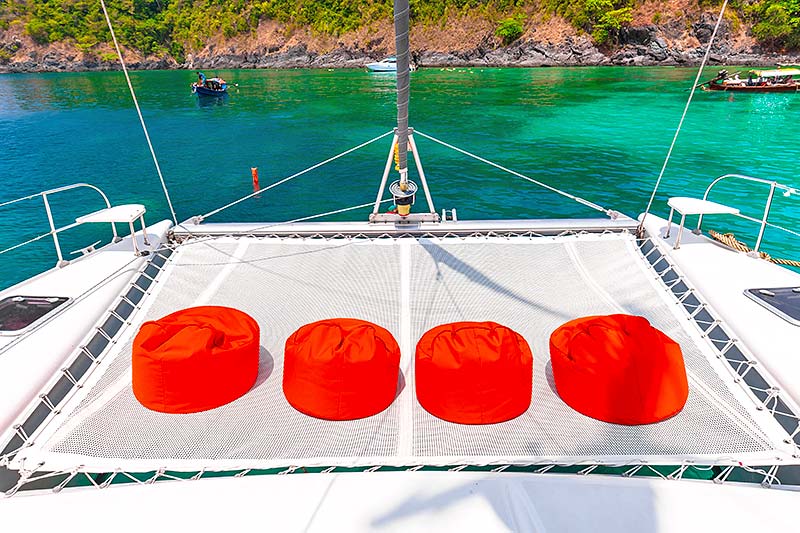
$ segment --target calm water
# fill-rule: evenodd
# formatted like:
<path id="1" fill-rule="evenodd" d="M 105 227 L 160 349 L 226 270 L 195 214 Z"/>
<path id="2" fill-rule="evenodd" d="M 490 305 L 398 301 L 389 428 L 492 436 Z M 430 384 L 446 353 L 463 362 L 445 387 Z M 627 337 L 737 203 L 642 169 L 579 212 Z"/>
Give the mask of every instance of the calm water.
<path id="1" fill-rule="evenodd" d="M 411 125 L 419 130 L 609 208 L 635 216 L 643 210 L 681 114 L 695 72 L 687 68 L 546 68 L 542 69 L 424 69 L 412 75 Z M 134 84 L 180 220 L 200 214 L 251 192 L 250 167 L 258 167 L 262 187 L 391 129 L 395 119 L 394 77 L 355 70 L 219 71 L 228 80 L 239 84 L 224 101 L 200 101 L 188 92 L 195 73 L 182 71 L 133 73 Z M 150 224 L 169 215 L 122 73 L 0 75 L 0 137 L 2 141 L 0 202 L 56 186 L 85 180 L 102 188 L 114 203 L 137 202 L 146 204 Z M 653 210 L 665 216 L 667 196 L 700 195 L 713 177 L 731 172 L 753 175 L 800 187 L 794 168 L 798 157 L 800 95 L 737 95 L 697 92 Z M 420 138 L 416 139 L 437 209 L 457 207 L 460 218 L 560 217 L 593 216 L 596 212 Z M 373 201 L 389 145 L 389 138 L 213 217 L 209 221 L 281 221 Z M 0 208 L 0 249 L 46 231 L 46 218 L 39 198 L 16 208 Z M 0 257 L 0 286 L 7 286 L 55 263 L 51 240 L 44 240 Z M 733 204 L 752 216 L 760 217 L 766 192 L 733 183 L 720 188 L 714 199 Z M 67 193 L 53 198 L 56 224 L 67 224 L 80 214 L 101 207 L 98 197 L 85 193 Z M 777 196 L 772 221 L 796 229 L 800 198 Z M 800 242 L 768 230 L 764 248 L 777 256 L 800 257 Z M 79 228 L 63 236 L 65 253 L 104 237 L 96 229 Z M 718 218 L 709 227 L 732 230 L 753 243 L 755 225 L 734 219 Z M 344 214 L 338 219 L 364 219 L 367 211 Z M 717 69 L 709 69 L 704 79 L 712 77 Z"/>

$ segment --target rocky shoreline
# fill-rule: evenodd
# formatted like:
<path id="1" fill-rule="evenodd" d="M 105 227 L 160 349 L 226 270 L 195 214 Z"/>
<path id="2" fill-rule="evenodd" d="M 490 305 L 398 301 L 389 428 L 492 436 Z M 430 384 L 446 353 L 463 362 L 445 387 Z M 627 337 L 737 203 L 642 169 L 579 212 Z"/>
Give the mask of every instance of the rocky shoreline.
<path id="1" fill-rule="evenodd" d="M 568 35 L 557 41 L 537 40 L 536 32 L 507 46 L 501 46 L 491 34 L 484 35 L 476 44 L 455 50 L 427 49 L 412 49 L 412 59 L 418 67 L 532 67 L 555 66 L 694 66 L 700 64 L 713 29 L 713 17 L 704 16 L 687 28 L 680 20 L 663 25 L 651 25 L 623 28 L 617 46 L 609 48 L 599 47 L 586 35 Z M 254 45 L 240 45 L 229 43 L 208 46 L 198 54 L 188 55 L 185 62 L 179 63 L 170 57 L 150 58 L 131 57 L 126 60 L 130 68 L 142 70 L 161 69 L 315 68 L 359 68 L 390 53 L 392 43 L 384 39 L 374 39 L 363 44 L 339 44 L 324 52 L 316 51 L 303 42 Z M 83 53 L 70 46 L 52 46 L 42 49 L 31 48 L 20 36 L 0 40 L 0 55 L 5 52 L 6 61 L 0 61 L 0 73 L 25 72 L 65 72 L 119 70 L 119 65 L 113 54 Z M 752 42 L 743 44 L 732 33 L 727 21 L 722 26 L 709 58 L 709 65 L 731 65 L 770 66 L 779 63 L 798 63 L 800 56 L 763 49 Z"/>

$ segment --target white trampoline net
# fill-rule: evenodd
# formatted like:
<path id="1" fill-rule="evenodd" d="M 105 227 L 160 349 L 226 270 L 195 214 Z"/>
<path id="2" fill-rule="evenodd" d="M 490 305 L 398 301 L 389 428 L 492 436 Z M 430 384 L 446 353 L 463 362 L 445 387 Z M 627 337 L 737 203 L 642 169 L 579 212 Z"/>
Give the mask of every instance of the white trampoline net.
<path id="1" fill-rule="evenodd" d="M 790 457 L 791 449 L 781 442 L 787 436 L 771 416 L 756 409 L 753 401 L 731 377 L 673 300 L 648 271 L 630 235 L 585 235 L 554 238 L 329 239 L 287 239 L 225 238 L 183 245 L 177 250 L 142 311 L 132 317 L 133 323 L 83 388 L 14 461 L 18 464 L 44 463 L 43 468 L 95 471 L 168 469 L 181 470 L 322 466 L 580 463 L 623 464 L 641 462 L 668 464 L 691 462 L 706 464 L 738 460 L 751 464 Z M 626 426 L 604 423 L 579 414 L 567 406 L 555 393 L 549 360 L 549 334 L 561 324 L 578 316 L 617 313 L 640 314 L 681 344 L 691 387 L 685 410 L 667 421 L 646 426 Z M 139 405 L 131 390 L 131 338 L 143 321 L 159 318 L 178 309 L 205 304 L 236 307 L 252 315 L 261 326 L 261 358 L 258 382 L 245 396 L 227 405 L 200 414 L 172 415 L 151 411 Z M 492 320 L 523 334 L 534 354 L 533 400 L 526 414 L 501 424 L 469 426 L 448 423 L 427 413 L 415 399 L 413 365 L 415 344 L 425 331 L 440 324 L 464 320 Z M 282 391 L 284 340 L 300 326 L 319 319 L 349 317 L 371 321 L 390 330 L 402 347 L 401 378 L 395 403 L 379 415 L 356 421 L 323 421 L 300 414 L 287 403 Z"/>

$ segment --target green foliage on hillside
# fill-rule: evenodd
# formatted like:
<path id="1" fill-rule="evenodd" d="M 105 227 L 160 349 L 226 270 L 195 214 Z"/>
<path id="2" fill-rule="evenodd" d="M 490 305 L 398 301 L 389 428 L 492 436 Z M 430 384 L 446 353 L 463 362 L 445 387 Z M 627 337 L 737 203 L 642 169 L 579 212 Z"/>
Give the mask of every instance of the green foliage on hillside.
<path id="1" fill-rule="evenodd" d="M 230 37 L 255 30 L 261 20 L 270 19 L 286 24 L 288 28 L 306 27 L 315 32 L 335 36 L 392 16 L 392 0 L 106 0 L 119 38 L 123 45 L 149 55 L 170 54 L 180 62 L 187 51 L 200 49 L 215 35 Z M 523 35 L 525 15 L 536 11 L 560 15 L 580 30 L 589 34 L 600 44 L 612 44 L 617 41 L 620 29 L 631 22 L 633 9 L 639 0 L 410 0 L 412 22 L 419 24 L 441 23 L 449 17 L 467 14 L 486 16 L 497 21 L 496 34 L 506 45 Z M 111 39 L 97 0 L 0 0 L 0 31 L 19 24 L 39 44 L 70 40 L 83 50 L 92 51 L 100 43 L 107 43 Z M 739 3 L 729 7 L 739 19 L 752 24 L 752 33 L 760 41 L 770 46 L 800 48 L 800 0 L 734 0 Z M 704 8 L 713 8 L 721 0 L 698 0 Z"/>
<path id="2" fill-rule="evenodd" d="M 632 19 L 631 13 L 635 0 L 543 0 L 550 10 L 562 16 L 573 24 L 577 28 L 591 34 L 599 44 L 608 44 L 616 41 L 618 33 L 622 26 L 630 23 Z"/>
<path id="3" fill-rule="evenodd" d="M 745 11 L 754 24 L 752 28 L 752 32 L 756 39 L 769 45 L 796 49 L 800 47 L 800 0 L 761 0 L 746 6 Z"/>
<path id="4" fill-rule="evenodd" d="M 507 45 L 519 38 L 524 33 L 523 20 L 519 17 L 510 17 L 505 19 L 501 20 L 495 32 L 495 35 L 500 38 L 505 45 Z"/>

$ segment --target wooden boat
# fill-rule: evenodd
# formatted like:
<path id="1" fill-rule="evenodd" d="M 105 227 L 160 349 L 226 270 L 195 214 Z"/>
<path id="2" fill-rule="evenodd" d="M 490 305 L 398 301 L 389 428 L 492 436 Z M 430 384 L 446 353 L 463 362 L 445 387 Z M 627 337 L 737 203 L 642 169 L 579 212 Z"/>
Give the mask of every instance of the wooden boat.
<path id="1" fill-rule="evenodd" d="M 203 83 L 195 82 L 192 85 L 192 93 L 202 96 L 222 96 L 227 94 L 227 82 L 221 78 L 215 77 L 213 78 L 205 79 Z"/>
<path id="2" fill-rule="evenodd" d="M 746 92 L 756 93 L 777 92 L 794 92 L 800 89 L 800 84 L 794 76 L 800 76 L 800 68 L 779 68 L 768 70 L 751 70 L 746 79 L 739 78 L 739 72 L 730 77 L 727 70 L 721 70 L 716 77 L 703 84 L 703 90 Z"/>

